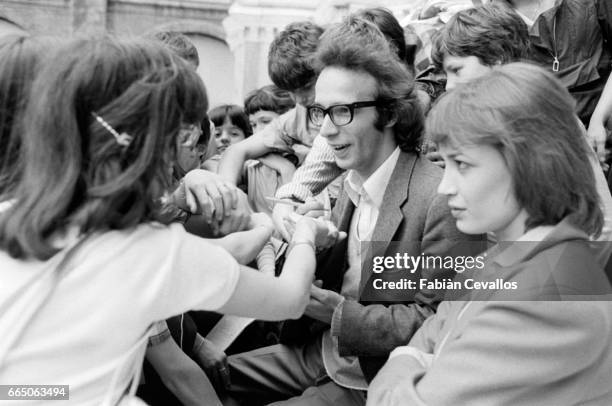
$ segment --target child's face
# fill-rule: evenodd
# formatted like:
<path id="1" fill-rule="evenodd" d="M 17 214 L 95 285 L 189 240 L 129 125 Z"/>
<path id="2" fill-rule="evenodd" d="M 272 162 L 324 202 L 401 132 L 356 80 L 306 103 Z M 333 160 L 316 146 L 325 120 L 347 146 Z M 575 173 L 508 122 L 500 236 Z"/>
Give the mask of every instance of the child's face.
<path id="1" fill-rule="evenodd" d="M 226 118 L 222 125 L 215 128 L 214 135 L 218 153 L 222 154 L 228 146 L 234 144 L 243 140 L 246 138 L 244 132 L 238 127 L 233 124 L 229 118 Z"/>
<path id="2" fill-rule="evenodd" d="M 262 130 L 272 121 L 280 115 L 273 111 L 264 110 L 260 110 L 252 114 L 249 115 L 249 121 L 254 133 L 256 133 Z"/>
<path id="3" fill-rule="evenodd" d="M 444 55 L 443 67 L 447 77 L 446 88 L 447 91 L 452 89 L 458 85 L 469 82 L 486 74 L 491 70 L 491 67 L 482 63 L 478 57 L 474 56 L 460 56 Z"/>

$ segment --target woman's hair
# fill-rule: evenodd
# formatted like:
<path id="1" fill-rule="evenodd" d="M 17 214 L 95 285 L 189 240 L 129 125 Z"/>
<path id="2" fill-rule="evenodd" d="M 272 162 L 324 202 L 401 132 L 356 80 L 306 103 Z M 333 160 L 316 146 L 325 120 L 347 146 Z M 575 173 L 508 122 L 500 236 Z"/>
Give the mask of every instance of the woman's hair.
<path id="1" fill-rule="evenodd" d="M 50 241 L 51 235 L 70 226 L 77 226 L 83 234 L 102 230 L 130 228 L 141 223 L 159 219 L 160 198 L 171 183 L 171 166 L 176 157 L 175 140 L 182 123 L 200 123 L 207 108 L 207 98 L 201 78 L 184 61 L 160 44 L 143 39 L 119 39 L 104 37 L 96 39 L 76 39 L 56 52 L 39 74 L 32 87 L 31 97 L 24 113 L 23 146 L 20 158 L 24 164 L 23 176 L 15 189 L 15 203 L 0 221 L 0 247 L 15 257 L 33 256 L 42 260 L 51 256 L 57 251 Z M 132 139 L 127 146 L 121 144 L 111 130 L 118 134 L 126 134 Z"/>
<path id="2" fill-rule="evenodd" d="M 241 129 L 246 137 L 252 136 L 252 129 L 250 125 L 248 117 L 243 108 L 237 105 L 226 104 L 215 107 L 208 112 L 209 119 L 211 120 L 216 127 L 221 127 L 226 120 L 230 120 L 231 123 Z"/>
<path id="3" fill-rule="evenodd" d="M 244 103 L 245 107 L 245 111 L 247 115 L 255 114 L 259 111 L 271 111 L 281 115 L 295 107 L 295 102 L 289 92 L 281 89 L 274 85 L 267 85 L 251 92 L 246 98 Z"/>
<path id="4" fill-rule="evenodd" d="M 10 199 L 14 187 L 20 172 L 19 165 L 21 161 L 18 159 L 21 140 L 20 118 L 23 112 L 31 86 L 44 58 L 48 52 L 57 42 L 45 37 L 32 37 L 28 35 L 11 35 L 0 38 L 0 201 Z"/>
<path id="5" fill-rule="evenodd" d="M 513 63 L 496 68 L 484 76 L 458 87 L 441 98 L 428 115 L 426 131 L 435 143 L 457 146 L 471 144 L 491 145 L 500 152 L 511 174 L 514 192 L 518 202 L 526 211 L 529 217 L 526 224 L 527 229 L 542 225 L 554 225 L 567 217 L 576 226 L 591 235 L 598 235 L 601 230 L 603 216 L 601 211 L 592 167 L 589 161 L 589 147 L 583 136 L 583 131 L 574 112 L 574 102 L 567 90 L 553 75 L 534 65 L 522 63 Z"/>

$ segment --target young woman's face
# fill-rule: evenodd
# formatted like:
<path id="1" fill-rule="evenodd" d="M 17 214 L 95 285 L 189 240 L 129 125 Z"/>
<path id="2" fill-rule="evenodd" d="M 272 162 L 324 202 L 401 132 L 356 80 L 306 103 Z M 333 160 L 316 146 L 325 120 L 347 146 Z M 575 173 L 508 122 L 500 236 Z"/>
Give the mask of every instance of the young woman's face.
<path id="1" fill-rule="evenodd" d="M 272 121 L 280 115 L 273 111 L 264 110 L 260 110 L 252 114 L 249 115 L 249 121 L 254 133 L 256 133 L 262 130 Z"/>
<path id="2" fill-rule="evenodd" d="M 216 144 L 218 154 L 222 154 L 228 146 L 234 144 L 243 140 L 246 138 L 244 132 L 238 127 L 233 124 L 229 118 L 226 118 L 221 126 L 217 126 L 214 133 Z"/>
<path id="3" fill-rule="evenodd" d="M 443 177 L 437 192 L 448 196 L 448 202 L 452 214 L 456 219 L 456 225 L 459 230 L 467 234 L 482 234 L 488 232 L 493 232 L 499 241 L 513 241 L 525 233 L 525 222 L 527 215 L 525 211 L 518 203 L 514 193 L 512 177 L 500 152 L 492 146 L 484 145 L 469 145 L 458 147 L 447 145 L 440 145 L 439 151 L 445 163 L 445 169 Z"/>

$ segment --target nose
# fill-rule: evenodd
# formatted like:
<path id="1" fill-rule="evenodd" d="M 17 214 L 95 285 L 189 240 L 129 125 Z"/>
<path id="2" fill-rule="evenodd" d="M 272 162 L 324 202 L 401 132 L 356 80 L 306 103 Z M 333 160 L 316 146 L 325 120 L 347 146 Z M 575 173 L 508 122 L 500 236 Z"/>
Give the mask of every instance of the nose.
<path id="1" fill-rule="evenodd" d="M 231 139 L 229 133 L 225 131 L 224 130 L 219 138 L 219 140 L 224 144 L 229 144 Z"/>
<path id="2" fill-rule="evenodd" d="M 456 185 L 454 181 L 454 177 L 451 171 L 447 165 L 444 170 L 443 176 L 438 186 L 437 191 L 438 193 L 444 195 L 449 196 L 456 195 L 457 191 Z"/>
<path id="3" fill-rule="evenodd" d="M 333 124 L 328 114 L 324 118 L 323 122 L 321 125 L 319 132 L 320 135 L 326 138 L 329 138 L 337 134 L 338 134 L 338 130 L 337 126 Z"/>
<path id="4" fill-rule="evenodd" d="M 447 75 L 445 90 L 448 91 L 456 87 L 456 81 L 454 77 L 450 75 Z"/>

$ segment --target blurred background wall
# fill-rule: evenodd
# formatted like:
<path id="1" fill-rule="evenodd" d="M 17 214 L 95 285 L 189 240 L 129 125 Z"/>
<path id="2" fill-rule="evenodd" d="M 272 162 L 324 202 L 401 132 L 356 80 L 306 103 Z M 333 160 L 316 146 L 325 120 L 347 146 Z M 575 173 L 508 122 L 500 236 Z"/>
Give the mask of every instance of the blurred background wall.
<path id="1" fill-rule="evenodd" d="M 24 30 L 31 33 L 64 36 L 76 33 L 89 34 L 107 32 L 125 35 L 137 35 L 156 30 L 171 30 L 185 33 L 192 39 L 199 51 L 201 64 L 198 71 L 207 87 L 212 106 L 222 103 L 242 103 L 244 97 L 249 91 L 270 83 L 267 72 L 267 55 L 269 44 L 276 34 L 289 22 L 307 19 L 325 25 L 338 20 L 344 15 L 363 7 L 386 6 L 400 19 L 405 18 L 421 0 L 204 0 L 0 0 L 0 36 Z"/>

